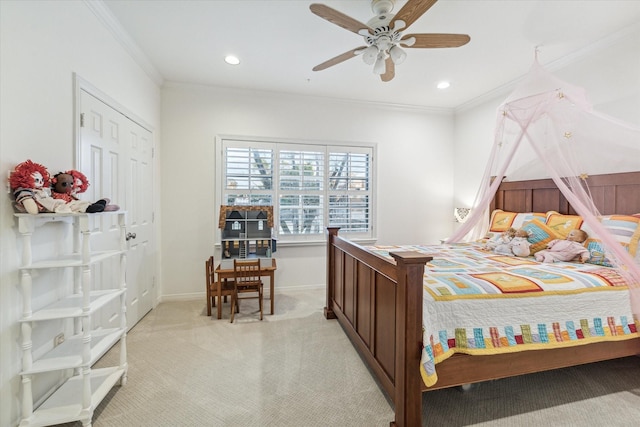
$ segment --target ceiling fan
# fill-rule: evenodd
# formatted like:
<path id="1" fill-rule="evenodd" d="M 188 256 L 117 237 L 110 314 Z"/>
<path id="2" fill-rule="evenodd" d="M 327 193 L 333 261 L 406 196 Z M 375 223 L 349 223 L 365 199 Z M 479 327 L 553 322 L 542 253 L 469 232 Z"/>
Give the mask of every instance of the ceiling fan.
<path id="1" fill-rule="evenodd" d="M 406 57 L 406 52 L 401 48 L 449 48 L 463 46 L 471 40 L 467 34 L 445 34 L 441 33 L 425 34 L 402 34 L 406 29 L 438 1 L 436 0 L 408 0 L 396 15 L 391 13 L 395 4 L 395 0 L 371 0 L 372 10 L 376 15 L 365 24 L 323 4 L 310 4 L 310 10 L 316 15 L 332 23 L 362 36 L 366 45 L 355 48 L 315 66 L 312 71 L 320 71 L 345 61 L 358 55 L 362 55 L 364 62 L 369 65 L 374 65 L 372 73 L 380 75 L 382 81 L 387 82 L 393 79 L 395 75 L 395 66 L 403 62 Z"/>

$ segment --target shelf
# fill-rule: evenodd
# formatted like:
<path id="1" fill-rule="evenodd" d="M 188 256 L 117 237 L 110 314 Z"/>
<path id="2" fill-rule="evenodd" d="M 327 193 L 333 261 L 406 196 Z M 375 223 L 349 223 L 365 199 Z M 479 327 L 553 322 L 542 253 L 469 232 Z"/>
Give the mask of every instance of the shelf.
<path id="1" fill-rule="evenodd" d="M 58 319 L 79 317 L 91 314 L 106 304 L 124 293 L 126 289 L 111 289 L 107 290 L 90 291 L 90 304 L 87 311 L 83 310 L 82 306 L 83 302 L 83 294 L 73 294 L 41 309 L 32 314 L 32 316 L 22 318 L 19 322 L 32 322 Z"/>
<path id="2" fill-rule="evenodd" d="M 76 421 L 92 416 L 84 411 L 80 402 L 83 391 L 83 385 L 82 376 L 74 376 L 69 379 L 35 410 L 30 418 L 21 420 L 20 427 L 28 427 L 45 426 Z M 119 367 L 106 368 L 91 370 L 91 409 L 91 413 L 104 398 L 112 387 L 117 383 L 126 371 Z"/>
<path id="3" fill-rule="evenodd" d="M 49 426 L 82 420 L 83 425 L 91 425 L 94 410 L 118 381 L 123 385 L 126 380 L 126 279 L 126 214 L 122 211 L 108 213 L 26 214 L 16 214 L 22 247 L 22 265 L 18 267 L 23 298 L 22 309 L 23 317 L 19 320 L 22 339 L 21 406 L 21 427 Z M 55 235 L 64 234 L 64 249 L 52 253 L 44 249 L 41 241 L 32 238 L 44 224 L 55 223 L 47 227 L 51 241 Z M 107 304 L 118 304 L 120 327 L 102 328 L 100 308 L 113 308 Z M 93 370 L 92 366 L 120 341 L 118 366 Z M 42 291 L 40 284 L 48 282 L 50 289 L 58 291 L 45 295 L 47 304 L 33 311 L 32 305 L 41 297 L 32 293 Z M 44 389 L 37 377 L 55 371 L 62 381 Z M 73 283 L 36 272 L 69 268 L 73 271 L 58 272 L 72 277 Z M 105 279 L 97 283 L 93 275 L 93 264 L 101 266 L 100 272 L 113 273 L 113 281 Z M 95 234 L 102 234 L 99 243 L 107 250 L 91 251 L 91 239 Z M 51 341 L 61 332 L 73 333 L 57 346 L 51 347 Z M 33 329 L 44 326 L 46 336 L 37 335 L 37 342 L 32 342 Z M 114 215 L 117 219 L 117 230 L 110 221 L 102 221 L 102 215 Z M 43 350 L 34 361 L 34 347 Z M 55 319 L 69 321 L 46 324 Z M 105 286 L 111 289 L 92 289 Z M 55 229 L 64 233 L 54 234 Z M 72 321 L 74 333 L 69 327 Z"/>
<path id="4" fill-rule="evenodd" d="M 99 262 L 124 253 L 124 251 L 118 250 L 111 250 L 113 251 L 94 252 L 90 257 L 88 262 L 83 262 L 81 254 L 76 254 L 66 257 L 58 259 L 53 259 L 34 262 L 29 265 L 21 266 L 20 270 L 46 269 L 53 268 L 79 267 L 86 266 Z"/>
<path id="5" fill-rule="evenodd" d="M 82 367 L 83 335 L 79 334 L 68 338 L 61 344 L 34 362 L 32 368 L 21 373 L 23 375 L 45 372 Z M 92 331 L 91 335 L 90 354 L 90 359 L 89 366 L 93 365 L 112 346 L 122 337 L 124 330 L 117 328 L 112 329 L 103 329 Z"/>

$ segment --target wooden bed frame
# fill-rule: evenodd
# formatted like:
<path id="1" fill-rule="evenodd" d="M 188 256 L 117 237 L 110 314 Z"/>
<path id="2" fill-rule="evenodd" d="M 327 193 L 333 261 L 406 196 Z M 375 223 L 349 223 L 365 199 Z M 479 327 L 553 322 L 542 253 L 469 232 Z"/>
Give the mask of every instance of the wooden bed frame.
<path id="1" fill-rule="evenodd" d="M 476 356 L 456 354 L 437 365 L 438 381 L 433 387 L 426 388 L 419 372 L 422 343 L 422 281 L 425 265 L 431 258 L 415 252 L 391 253 L 394 262 L 370 252 L 358 245 L 338 236 L 338 228 L 328 228 L 327 255 L 327 298 L 324 313 L 327 319 L 337 319 L 361 356 L 395 407 L 395 420 L 389 424 L 399 427 L 414 427 L 422 425 L 422 392 L 443 388 L 640 354 L 640 338 L 630 340 L 582 345 L 576 347 L 525 351 L 498 355 Z M 565 214 L 575 213 L 551 179 L 502 183 L 490 208 L 519 212 L 545 212 L 552 210 Z M 592 176 L 588 178 L 589 187 L 596 205 L 602 214 L 634 214 L 640 212 L 640 172 Z"/>

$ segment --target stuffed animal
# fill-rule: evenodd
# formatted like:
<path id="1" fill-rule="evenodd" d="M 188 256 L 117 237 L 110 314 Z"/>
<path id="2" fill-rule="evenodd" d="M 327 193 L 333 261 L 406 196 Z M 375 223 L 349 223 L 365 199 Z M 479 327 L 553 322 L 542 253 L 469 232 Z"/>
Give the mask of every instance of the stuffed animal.
<path id="1" fill-rule="evenodd" d="M 578 257 L 581 263 L 585 262 L 590 258 L 590 254 L 589 250 L 585 248 L 583 244 L 588 239 L 588 235 L 584 230 L 575 229 L 570 231 L 565 240 L 555 239 L 548 243 L 547 248 L 536 253 L 535 258 L 537 262 L 552 263 L 558 261 L 571 261 Z"/>
<path id="2" fill-rule="evenodd" d="M 511 250 L 515 256 L 522 257 L 528 257 L 530 254 L 531 243 L 528 240 L 530 233 L 525 230 L 521 229 L 516 232 L 515 236 L 511 242 Z"/>
<path id="3" fill-rule="evenodd" d="M 530 250 L 531 244 L 528 240 L 529 234 L 526 230 L 520 229 L 515 231 L 514 236 L 508 243 L 501 244 L 497 246 L 494 250 L 495 253 L 512 256 L 513 255 L 520 257 L 526 257 L 530 255 Z"/>
<path id="4" fill-rule="evenodd" d="M 45 166 L 28 160 L 17 165 L 11 173 L 9 179 L 11 188 L 15 201 L 14 208 L 19 212 L 26 212 L 30 214 L 37 214 L 41 212 L 70 213 L 70 209 L 63 200 L 54 199 L 51 195 L 50 184 L 50 175 Z"/>
<path id="5" fill-rule="evenodd" d="M 57 173 L 52 180 L 52 196 L 57 199 L 65 201 L 72 212 L 81 212 L 94 213 L 108 210 L 113 211 L 120 209 L 115 205 L 110 205 L 109 199 L 103 198 L 94 203 L 87 202 L 79 199 L 78 194 L 84 192 L 88 188 L 89 184 L 88 180 L 85 175 L 78 171 L 74 170 Z"/>
<path id="6" fill-rule="evenodd" d="M 495 250 L 499 246 L 508 244 L 513 238 L 515 236 L 516 230 L 515 228 L 509 228 L 500 234 L 493 237 L 485 244 L 484 249 L 487 250 Z"/>

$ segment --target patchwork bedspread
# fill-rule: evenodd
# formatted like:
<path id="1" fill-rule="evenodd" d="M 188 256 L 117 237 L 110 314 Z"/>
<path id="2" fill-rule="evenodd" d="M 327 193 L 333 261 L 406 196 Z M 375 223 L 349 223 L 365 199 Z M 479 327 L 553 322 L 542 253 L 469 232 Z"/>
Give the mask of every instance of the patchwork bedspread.
<path id="1" fill-rule="evenodd" d="M 638 324 L 631 311 L 629 293 L 622 277 L 612 268 L 589 264 L 569 263 L 541 264 L 532 259 L 498 255 L 480 249 L 481 245 L 470 243 L 431 246 L 368 246 L 368 250 L 390 258 L 389 251 L 418 251 L 434 258 L 425 268 L 423 302 L 423 347 L 421 369 L 424 384 L 431 386 L 437 381 L 436 364 L 456 353 L 478 355 L 572 346 L 602 341 L 622 340 L 638 337 Z"/>

